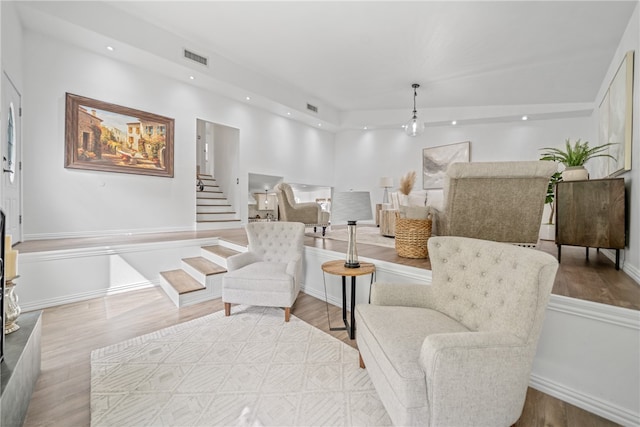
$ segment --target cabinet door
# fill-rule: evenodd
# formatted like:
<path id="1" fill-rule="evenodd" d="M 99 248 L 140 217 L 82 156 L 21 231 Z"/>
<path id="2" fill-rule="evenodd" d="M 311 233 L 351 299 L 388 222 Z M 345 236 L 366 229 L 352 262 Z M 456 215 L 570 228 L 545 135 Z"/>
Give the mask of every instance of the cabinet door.
<path id="1" fill-rule="evenodd" d="M 624 179 L 604 179 L 598 180 L 559 182 L 556 188 L 556 244 L 606 248 L 615 248 L 622 249 L 625 245 L 625 198 Z"/>

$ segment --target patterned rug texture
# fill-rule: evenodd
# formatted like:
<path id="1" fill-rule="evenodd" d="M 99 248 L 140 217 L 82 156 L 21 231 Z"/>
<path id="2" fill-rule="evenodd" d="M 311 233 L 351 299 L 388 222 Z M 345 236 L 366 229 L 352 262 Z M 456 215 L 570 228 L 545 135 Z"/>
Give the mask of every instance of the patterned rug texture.
<path id="1" fill-rule="evenodd" d="M 233 306 L 231 317 L 225 317 L 222 311 L 94 351 L 91 355 L 91 423 L 92 427 L 107 426 L 265 426 L 269 425 L 286 426 L 358 426 L 392 425 L 366 371 L 359 368 L 357 350 L 295 317 L 285 324 L 282 309 L 240 306 Z"/>
<path id="2" fill-rule="evenodd" d="M 381 236 L 379 227 L 365 226 L 358 226 L 356 230 L 356 242 L 359 243 L 386 247 L 391 248 L 395 248 L 395 239 L 391 237 Z M 332 230 L 327 230 L 325 234 L 325 238 L 335 240 L 348 241 L 348 233 L 346 228 L 340 228 Z M 307 233 L 307 235 L 315 237 L 321 237 L 320 229 L 315 233 Z"/>

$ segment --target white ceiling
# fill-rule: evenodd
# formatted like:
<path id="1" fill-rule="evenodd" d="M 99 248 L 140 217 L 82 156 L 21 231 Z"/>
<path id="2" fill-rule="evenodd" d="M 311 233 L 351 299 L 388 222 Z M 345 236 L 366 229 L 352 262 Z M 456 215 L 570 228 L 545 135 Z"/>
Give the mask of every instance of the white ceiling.
<path id="1" fill-rule="evenodd" d="M 27 2 L 20 12 L 25 25 L 33 29 L 88 45 L 90 40 L 113 40 L 123 60 L 149 62 L 149 56 L 163 62 L 166 73 L 176 73 L 175 78 L 186 78 L 184 73 L 196 73 L 196 84 L 208 86 L 241 101 L 249 94 L 257 105 L 281 114 L 289 112 L 315 120 L 305 109 L 307 101 L 320 107 L 317 119 L 339 128 L 351 117 L 374 117 L 377 110 L 388 116 L 408 117 L 413 105 L 411 83 L 419 82 L 418 109 L 461 109 L 478 106 L 514 106 L 547 104 L 592 105 L 623 33 L 638 2 L 630 1 L 354 1 L 332 2 L 294 1 L 225 2 L 221 1 Z M 183 47 L 210 58 L 209 68 L 186 63 L 182 56 Z M 126 54 L 133 50 L 141 50 L 146 55 Z M 102 45 L 93 49 L 107 55 Z"/>

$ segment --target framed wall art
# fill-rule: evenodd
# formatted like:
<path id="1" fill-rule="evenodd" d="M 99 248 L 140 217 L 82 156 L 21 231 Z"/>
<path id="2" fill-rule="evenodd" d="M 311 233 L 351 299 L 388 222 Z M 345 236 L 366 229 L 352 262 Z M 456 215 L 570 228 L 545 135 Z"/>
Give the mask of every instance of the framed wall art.
<path id="1" fill-rule="evenodd" d="M 629 51 L 625 55 L 604 96 L 599 108 L 599 144 L 614 143 L 609 148 L 608 153 L 614 158 L 602 159 L 607 160 L 607 164 L 602 166 L 602 174 L 610 176 L 616 176 L 631 170 L 633 101 L 634 51 Z"/>
<path id="2" fill-rule="evenodd" d="M 66 98 L 65 133 L 65 167 L 69 168 L 124 173 L 173 177 L 174 149 L 174 119 L 85 97 L 67 93 Z"/>
<path id="3" fill-rule="evenodd" d="M 444 177 L 449 164 L 457 162 L 470 162 L 470 141 L 458 143 L 423 149 L 423 189 L 442 189 L 444 184 Z"/>

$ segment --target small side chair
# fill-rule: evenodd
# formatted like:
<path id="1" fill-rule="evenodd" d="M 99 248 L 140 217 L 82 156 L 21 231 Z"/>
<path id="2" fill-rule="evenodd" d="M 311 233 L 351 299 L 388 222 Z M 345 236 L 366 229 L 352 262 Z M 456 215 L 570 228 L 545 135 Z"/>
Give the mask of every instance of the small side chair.
<path id="1" fill-rule="evenodd" d="M 227 258 L 227 272 L 223 278 L 222 289 L 222 299 L 224 303 L 226 316 L 230 315 L 231 303 L 275 307 L 283 307 L 285 311 L 285 322 L 289 321 L 292 306 L 298 296 L 302 271 L 302 265 L 305 225 L 298 222 L 257 222 L 247 224 L 246 231 L 248 238 L 248 251 Z"/>

